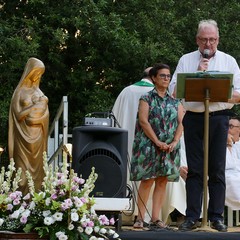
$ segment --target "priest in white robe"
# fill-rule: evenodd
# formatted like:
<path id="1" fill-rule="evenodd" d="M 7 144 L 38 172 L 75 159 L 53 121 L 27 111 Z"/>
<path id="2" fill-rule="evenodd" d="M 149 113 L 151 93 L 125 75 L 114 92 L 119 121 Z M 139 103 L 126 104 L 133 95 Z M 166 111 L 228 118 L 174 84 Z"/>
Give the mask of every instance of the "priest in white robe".
<path id="1" fill-rule="evenodd" d="M 239 139 L 240 131 L 240 119 L 238 118 L 232 118 L 229 122 L 229 135 L 227 145 L 226 166 L 226 172 L 225 170 L 226 178 L 226 190 L 225 205 L 229 207 L 233 210 L 240 210 L 240 143 Z"/>

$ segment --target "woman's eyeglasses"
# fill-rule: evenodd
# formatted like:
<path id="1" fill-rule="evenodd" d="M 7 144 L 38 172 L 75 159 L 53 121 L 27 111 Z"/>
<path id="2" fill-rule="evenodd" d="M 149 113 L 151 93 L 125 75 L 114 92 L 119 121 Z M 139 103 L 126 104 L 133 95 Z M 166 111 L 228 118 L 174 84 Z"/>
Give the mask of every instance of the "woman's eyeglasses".
<path id="1" fill-rule="evenodd" d="M 159 77 L 162 79 L 171 79 L 171 75 L 169 74 L 159 74 Z"/>

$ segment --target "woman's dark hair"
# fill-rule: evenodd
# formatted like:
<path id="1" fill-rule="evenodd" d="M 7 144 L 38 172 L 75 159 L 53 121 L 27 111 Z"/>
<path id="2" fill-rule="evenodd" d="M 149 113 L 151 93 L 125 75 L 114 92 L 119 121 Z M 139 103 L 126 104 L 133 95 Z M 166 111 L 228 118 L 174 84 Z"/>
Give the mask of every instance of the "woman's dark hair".
<path id="1" fill-rule="evenodd" d="M 149 75 L 152 79 L 153 76 L 156 77 L 158 73 L 159 70 L 164 69 L 168 69 L 170 72 L 170 67 L 166 64 L 161 63 L 157 63 L 150 69 L 149 74 Z"/>

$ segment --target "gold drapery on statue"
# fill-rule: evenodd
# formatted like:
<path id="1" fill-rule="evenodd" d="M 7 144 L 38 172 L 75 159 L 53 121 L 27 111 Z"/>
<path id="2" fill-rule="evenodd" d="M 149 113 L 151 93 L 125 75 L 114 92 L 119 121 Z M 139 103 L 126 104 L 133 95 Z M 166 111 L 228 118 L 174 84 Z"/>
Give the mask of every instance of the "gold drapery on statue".
<path id="1" fill-rule="evenodd" d="M 43 164 L 43 152 L 47 150 L 48 127 L 49 121 L 48 99 L 40 89 L 39 86 L 41 78 L 45 70 L 43 62 L 36 58 L 30 58 L 27 63 L 19 83 L 14 92 L 11 101 L 9 115 L 9 128 L 8 141 L 9 157 L 14 159 L 16 168 L 22 167 L 22 179 L 19 190 L 26 194 L 28 191 L 27 179 L 25 173 L 27 169 L 30 172 L 34 181 L 36 190 L 40 189 L 44 177 Z"/>

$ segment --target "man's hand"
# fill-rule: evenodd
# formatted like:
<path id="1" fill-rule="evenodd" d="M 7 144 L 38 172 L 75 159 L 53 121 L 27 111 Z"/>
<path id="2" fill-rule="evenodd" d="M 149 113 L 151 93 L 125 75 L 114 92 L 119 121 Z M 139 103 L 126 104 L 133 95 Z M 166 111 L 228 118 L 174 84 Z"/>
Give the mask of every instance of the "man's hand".
<path id="1" fill-rule="evenodd" d="M 185 166 L 181 166 L 180 169 L 180 176 L 184 179 L 182 180 L 186 181 L 188 171 L 188 167 Z"/>
<path id="2" fill-rule="evenodd" d="M 240 102 L 240 95 L 237 91 L 233 91 L 232 98 L 230 99 L 228 99 L 228 103 L 232 103 L 235 104 Z"/>
<path id="3" fill-rule="evenodd" d="M 199 65 L 197 70 L 200 71 L 207 71 L 209 62 L 209 59 L 205 58 L 201 58 Z"/>

